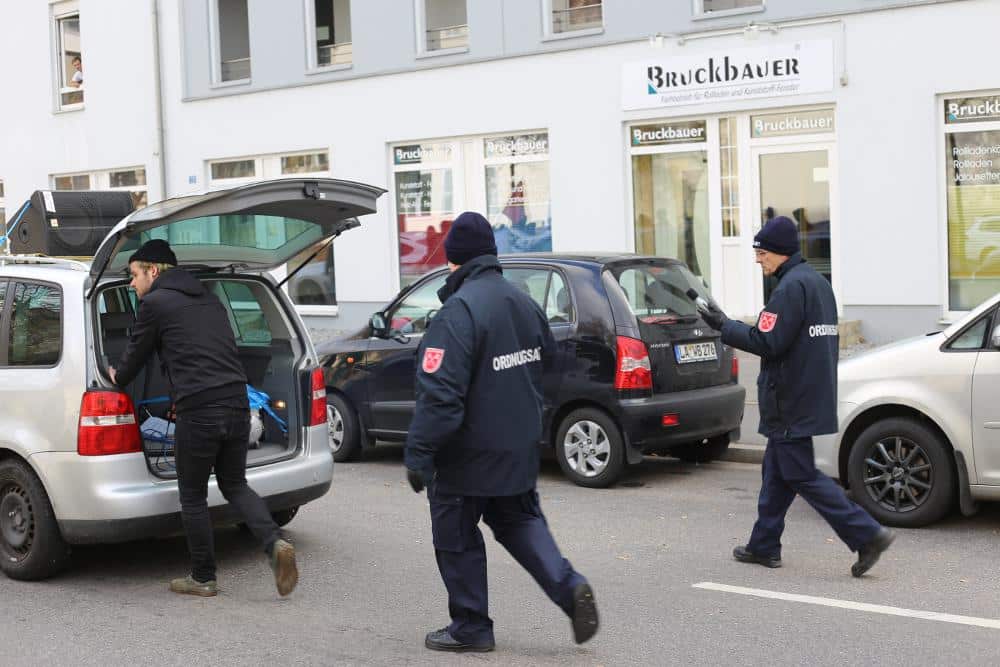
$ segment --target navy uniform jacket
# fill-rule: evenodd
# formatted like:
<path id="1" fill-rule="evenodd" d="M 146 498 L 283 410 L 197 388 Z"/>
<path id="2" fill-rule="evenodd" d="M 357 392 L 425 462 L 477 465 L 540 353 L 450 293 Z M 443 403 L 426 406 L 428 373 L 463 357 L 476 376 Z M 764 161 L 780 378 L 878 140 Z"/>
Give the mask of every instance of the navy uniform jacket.
<path id="1" fill-rule="evenodd" d="M 776 271 L 779 282 L 754 328 L 731 319 L 723 325 L 722 338 L 724 343 L 761 357 L 761 369 L 758 379 L 758 396 L 760 415 L 759 432 L 766 437 L 801 438 L 837 432 L 837 371 L 839 340 L 837 308 L 831 285 L 796 253 Z"/>
<path id="2" fill-rule="evenodd" d="M 444 305 L 432 320 L 418 349 L 415 412 L 409 429 L 405 452 L 405 467 L 421 473 L 427 481 L 434 477 L 435 493 L 470 496 L 512 496 L 534 489 L 539 469 L 539 443 L 542 437 L 543 361 L 555 353 L 555 344 L 544 313 L 530 297 L 506 280 L 495 255 L 477 257 L 452 273 L 439 295 Z"/>

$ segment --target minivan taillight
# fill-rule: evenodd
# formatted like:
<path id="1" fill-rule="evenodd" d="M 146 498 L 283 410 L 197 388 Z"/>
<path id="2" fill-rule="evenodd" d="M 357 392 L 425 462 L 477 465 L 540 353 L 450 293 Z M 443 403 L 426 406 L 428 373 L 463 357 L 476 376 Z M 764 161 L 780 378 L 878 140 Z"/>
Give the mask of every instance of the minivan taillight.
<path id="1" fill-rule="evenodd" d="M 99 390 L 85 392 L 82 398 L 78 431 L 78 454 L 85 456 L 98 456 L 129 453 L 137 453 L 142 451 L 142 443 L 132 401 L 128 395 L 120 392 Z"/>
<path id="2" fill-rule="evenodd" d="M 315 426 L 327 423 L 326 391 L 324 375 L 321 368 L 317 368 L 312 371 L 311 380 L 311 399 L 310 426 Z"/>
<path id="3" fill-rule="evenodd" d="M 615 377 L 615 390 L 652 390 L 652 385 L 651 367 L 646 346 L 641 340 L 622 336 L 617 336 L 617 369 Z"/>
<path id="4" fill-rule="evenodd" d="M 731 381 L 735 384 L 739 382 L 739 362 L 737 357 L 734 352 L 732 359 L 731 366 Z"/>

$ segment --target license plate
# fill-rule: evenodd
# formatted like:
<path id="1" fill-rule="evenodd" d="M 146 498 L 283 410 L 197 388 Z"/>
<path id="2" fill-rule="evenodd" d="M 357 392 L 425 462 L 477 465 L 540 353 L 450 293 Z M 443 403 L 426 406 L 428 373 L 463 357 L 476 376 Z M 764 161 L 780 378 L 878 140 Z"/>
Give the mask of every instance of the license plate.
<path id="1" fill-rule="evenodd" d="M 701 342 L 699 343 L 681 344 L 675 345 L 675 353 L 676 361 L 680 364 L 691 363 L 718 359 L 715 342 Z"/>

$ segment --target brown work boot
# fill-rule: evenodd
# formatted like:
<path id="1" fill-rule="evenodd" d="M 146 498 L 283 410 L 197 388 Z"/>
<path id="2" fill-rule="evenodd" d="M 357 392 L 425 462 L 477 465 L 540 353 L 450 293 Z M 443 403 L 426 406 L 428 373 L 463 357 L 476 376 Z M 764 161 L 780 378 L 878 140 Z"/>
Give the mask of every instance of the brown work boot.
<path id="1" fill-rule="evenodd" d="M 200 582 L 196 580 L 190 575 L 186 576 L 187 577 L 174 579 L 170 583 L 170 590 L 175 593 L 192 595 L 204 597 L 212 597 L 217 595 L 217 584 L 216 580 L 212 580 L 205 582 Z"/>
<path id="2" fill-rule="evenodd" d="M 295 588 L 298 581 L 298 572 L 296 563 L 294 546 L 283 539 L 277 539 L 273 545 L 269 559 L 271 568 L 274 574 L 276 586 L 280 596 L 288 596 Z"/>

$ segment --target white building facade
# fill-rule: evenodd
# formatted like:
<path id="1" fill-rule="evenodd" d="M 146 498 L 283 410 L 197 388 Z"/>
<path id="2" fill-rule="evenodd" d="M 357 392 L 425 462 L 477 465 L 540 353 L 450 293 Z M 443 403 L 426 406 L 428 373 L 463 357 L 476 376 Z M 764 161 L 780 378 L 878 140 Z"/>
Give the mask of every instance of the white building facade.
<path id="1" fill-rule="evenodd" d="M 753 261 L 752 237 L 767 218 L 782 214 L 799 222 L 804 254 L 833 284 L 845 320 L 860 320 L 863 336 L 877 343 L 936 329 L 1000 290 L 1000 76 L 993 60 L 993 28 L 1000 23 L 1000 3 L 990 0 L 935 2 L 700 0 L 666 2 L 387 0 L 375 3 L 341 0 L 83 0 L 22 3 L 0 9 L 0 22 L 22 26 L 0 50 L 10 100 L 0 110 L 0 206 L 9 214 L 36 189 L 128 189 L 144 202 L 266 178 L 308 174 L 369 182 L 389 190 L 374 214 L 304 269 L 292 295 L 318 338 L 359 327 L 403 286 L 444 260 L 441 242 L 454 215 L 473 208 L 493 221 L 501 251 L 631 251 L 682 258 L 707 282 L 730 316 L 754 317 L 769 291 Z"/>

